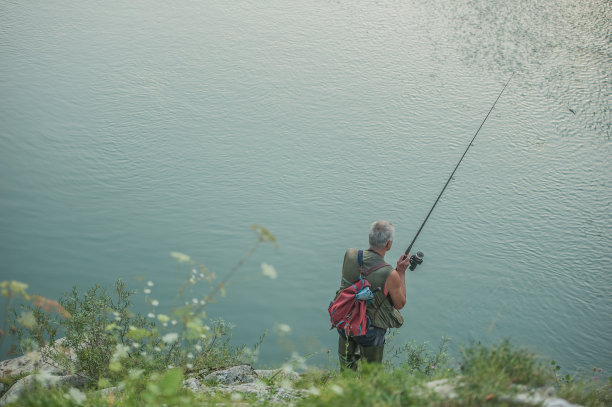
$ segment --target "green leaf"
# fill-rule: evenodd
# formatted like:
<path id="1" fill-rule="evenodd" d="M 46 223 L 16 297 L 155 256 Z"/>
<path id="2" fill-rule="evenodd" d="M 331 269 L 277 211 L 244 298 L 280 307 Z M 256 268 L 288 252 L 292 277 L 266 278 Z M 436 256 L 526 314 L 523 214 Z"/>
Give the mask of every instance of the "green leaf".
<path id="1" fill-rule="evenodd" d="M 251 229 L 255 231 L 258 235 L 258 239 L 263 242 L 269 242 L 273 243 L 275 247 L 278 247 L 275 236 L 266 228 L 258 224 L 253 224 L 252 226 L 251 224 Z"/>
<path id="2" fill-rule="evenodd" d="M 160 389 L 162 395 L 169 396 L 176 394 L 182 386 L 183 376 L 182 372 L 178 369 L 173 369 L 166 372 L 159 381 L 159 385 Z"/>
<path id="3" fill-rule="evenodd" d="M 126 336 L 130 339 L 137 341 L 139 341 L 151 335 L 150 334 L 146 329 L 131 327 L 130 326 L 130 330 L 128 331 Z"/>

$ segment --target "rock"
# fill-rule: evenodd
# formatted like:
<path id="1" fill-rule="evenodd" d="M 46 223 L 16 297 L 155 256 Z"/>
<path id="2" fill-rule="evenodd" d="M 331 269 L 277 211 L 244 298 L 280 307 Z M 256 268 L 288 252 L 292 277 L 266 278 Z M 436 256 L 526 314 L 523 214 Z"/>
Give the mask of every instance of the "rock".
<path id="1" fill-rule="evenodd" d="M 548 389 L 536 389 L 528 392 L 524 392 L 517 395 L 510 399 L 515 403 L 519 403 L 527 405 L 541 405 L 544 407 L 581 407 L 571 403 L 563 399 L 552 396 L 552 392 Z"/>
<path id="2" fill-rule="evenodd" d="M 33 372 L 38 369 L 39 372 L 44 372 L 56 375 L 65 373 L 61 367 L 43 360 L 42 354 L 40 350 L 37 350 L 20 357 L 6 360 L 0 362 L 0 377 L 3 377 L 11 375 L 16 375 Z M 70 352 L 70 357 L 73 362 L 77 359 L 74 351 L 63 348 L 62 345 L 64 338 L 60 338 L 54 343 L 54 347 L 58 350 L 66 353 Z"/>
<path id="3" fill-rule="evenodd" d="M 581 407 L 578 405 L 576 405 L 569 402 L 563 399 L 557 398 L 548 398 L 541 404 L 545 407 Z"/>
<path id="4" fill-rule="evenodd" d="M 426 383 L 425 387 L 433 391 L 439 395 L 444 398 L 452 399 L 457 397 L 457 392 L 456 394 L 455 387 L 446 379 L 438 380 Z"/>
<path id="5" fill-rule="evenodd" d="M 295 371 L 287 373 L 280 369 L 272 370 L 254 370 L 250 365 L 240 365 L 210 373 L 200 372 L 202 379 L 198 379 L 198 377 L 192 377 L 183 381 L 183 386 L 194 392 L 221 393 L 236 395 L 236 401 L 243 395 L 252 395 L 261 401 L 284 402 L 292 401 L 310 394 L 307 390 L 299 390 L 291 388 L 290 382 L 300 377 Z M 264 378 L 273 378 L 271 377 L 280 378 L 289 386 L 274 386 L 268 385 L 259 379 Z M 209 386 L 207 386 L 201 382 L 213 383 Z"/>
<path id="6" fill-rule="evenodd" d="M 21 393 L 31 387 L 36 381 L 45 387 L 68 386 L 79 388 L 83 388 L 88 380 L 81 376 L 75 375 L 69 375 L 63 376 L 59 375 L 55 375 L 44 371 L 37 374 L 32 374 L 21 379 L 14 383 L 6 393 L 0 399 L 0 406 L 6 405 L 7 403 L 11 403 L 17 400 Z"/>
<path id="7" fill-rule="evenodd" d="M 251 383 L 242 383 L 234 385 L 228 386 L 218 386 L 210 390 L 218 391 L 224 393 L 234 393 L 253 394 L 261 398 L 266 398 L 266 396 L 269 392 L 270 388 L 264 384 L 260 382 L 253 382 Z"/>
<path id="8" fill-rule="evenodd" d="M 293 381 L 299 379 L 300 375 L 296 372 L 292 371 L 283 371 L 283 369 L 275 369 L 273 370 L 255 370 L 255 372 L 259 378 L 270 378 L 274 377 L 276 379 L 285 379 Z"/>
<path id="9" fill-rule="evenodd" d="M 61 373 L 62 369 L 58 367 L 45 362 L 41 358 L 40 352 L 36 351 L 23 356 L 7 360 L 0 362 L 0 377 L 3 377 L 11 375 L 17 375 L 34 372 L 37 369 L 51 373 L 57 374 Z"/>
<path id="10" fill-rule="evenodd" d="M 205 387 L 197 378 L 193 377 L 183 381 L 183 386 L 193 392 L 200 392 L 204 391 Z"/>
<path id="11" fill-rule="evenodd" d="M 257 378 L 257 374 L 250 365 L 238 365 L 225 369 L 216 371 L 209 374 L 204 377 L 204 381 L 208 381 L 227 385 L 233 385 L 239 383 L 253 383 Z"/>
<path id="12" fill-rule="evenodd" d="M 509 402 L 513 404 L 523 404 L 527 406 L 534 405 L 540 405 L 544 407 L 581 407 L 581 406 L 573 404 L 563 399 L 555 397 L 553 388 L 530 389 L 525 386 L 516 386 L 515 388 L 519 393 L 513 396 L 509 396 L 505 395 L 500 397 L 501 400 Z M 443 398 L 449 399 L 453 399 L 458 396 L 455 390 L 455 386 L 446 379 L 442 379 L 426 383 L 425 387 L 433 391 Z"/>

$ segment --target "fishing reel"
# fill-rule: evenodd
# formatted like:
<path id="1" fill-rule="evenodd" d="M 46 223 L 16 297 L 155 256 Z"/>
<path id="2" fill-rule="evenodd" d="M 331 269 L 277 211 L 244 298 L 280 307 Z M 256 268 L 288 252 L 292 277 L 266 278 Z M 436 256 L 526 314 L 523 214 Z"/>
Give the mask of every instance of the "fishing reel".
<path id="1" fill-rule="evenodd" d="M 417 253 L 412 255 L 410 258 L 410 262 L 409 269 L 412 271 L 414 271 L 416 267 L 422 263 L 423 261 L 424 256 L 423 252 L 419 251 Z"/>

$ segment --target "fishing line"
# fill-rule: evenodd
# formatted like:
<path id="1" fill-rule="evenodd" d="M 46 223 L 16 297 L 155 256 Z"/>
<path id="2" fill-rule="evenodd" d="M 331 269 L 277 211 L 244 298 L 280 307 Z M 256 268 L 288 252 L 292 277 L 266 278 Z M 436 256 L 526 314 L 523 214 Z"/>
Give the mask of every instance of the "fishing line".
<path id="1" fill-rule="evenodd" d="M 472 146 L 475 139 L 481 129 L 498 101 L 514 75 L 513 72 L 511 76 L 507 81 L 500 93 L 474 135 L 460 159 L 447 181 L 420 227 L 417 232 L 412 241 L 406 250 L 404 255 L 408 256 L 411 249 L 430 216 L 441 197 L 454 175 L 470 147 Z M 417 254 L 411 256 L 409 270 L 415 270 L 416 266 L 422 263 L 424 255 L 420 250 Z"/>

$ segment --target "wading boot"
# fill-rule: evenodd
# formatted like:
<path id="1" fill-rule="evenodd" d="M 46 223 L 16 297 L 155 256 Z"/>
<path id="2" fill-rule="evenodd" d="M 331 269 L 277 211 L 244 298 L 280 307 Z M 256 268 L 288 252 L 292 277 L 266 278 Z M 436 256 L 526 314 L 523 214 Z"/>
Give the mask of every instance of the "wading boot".
<path id="1" fill-rule="evenodd" d="M 376 347 L 372 346 L 373 347 L 368 347 L 360 346 L 361 353 L 361 357 L 365 359 L 369 363 L 382 363 L 384 347 L 384 345 Z"/>

